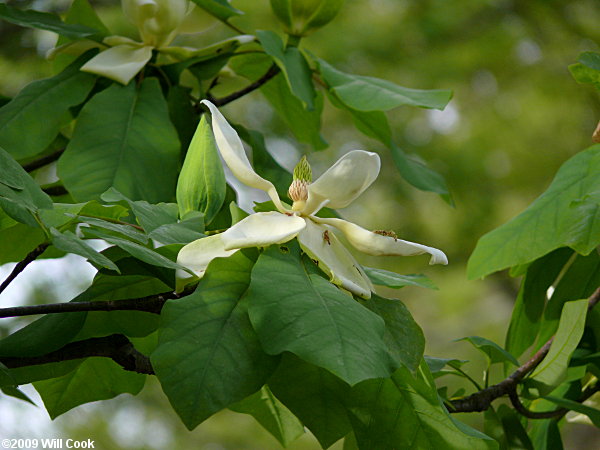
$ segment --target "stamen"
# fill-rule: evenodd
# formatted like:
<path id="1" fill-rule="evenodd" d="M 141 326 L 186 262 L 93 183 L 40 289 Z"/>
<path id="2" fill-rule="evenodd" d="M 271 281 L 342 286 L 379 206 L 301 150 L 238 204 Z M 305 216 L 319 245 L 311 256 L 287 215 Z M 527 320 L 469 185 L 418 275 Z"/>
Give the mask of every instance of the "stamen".
<path id="1" fill-rule="evenodd" d="M 378 234 L 383 236 L 392 237 L 395 241 L 397 240 L 397 236 L 395 232 L 391 230 L 374 230 L 373 233 Z"/>

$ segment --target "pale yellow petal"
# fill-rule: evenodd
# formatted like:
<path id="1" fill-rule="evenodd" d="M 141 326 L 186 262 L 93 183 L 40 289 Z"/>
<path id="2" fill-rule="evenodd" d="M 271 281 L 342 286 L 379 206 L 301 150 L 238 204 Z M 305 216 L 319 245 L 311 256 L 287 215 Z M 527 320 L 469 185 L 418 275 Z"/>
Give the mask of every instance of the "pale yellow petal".
<path id="1" fill-rule="evenodd" d="M 289 215 L 272 211 L 252 214 L 234 225 L 225 232 L 221 234 L 225 249 L 236 249 L 250 247 L 264 247 L 273 244 L 278 244 L 286 242 L 294 238 L 305 227 L 306 222 L 303 218 L 293 215 Z"/>
<path id="2" fill-rule="evenodd" d="M 102 52 L 94 57 L 81 67 L 82 71 L 101 75 L 126 85 L 134 78 L 152 57 L 152 47 L 137 47 L 129 45 L 118 45 Z"/>
<path id="3" fill-rule="evenodd" d="M 342 157 L 313 183 L 308 186 L 308 200 L 302 212 L 307 215 L 312 214 L 324 206 L 336 209 L 345 207 L 365 191 L 377 177 L 380 169 L 380 157 L 375 153 L 362 150 L 353 150 Z"/>
<path id="4" fill-rule="evenodd" d="M 317 224 L 307 218 L 306 226 L 298 235 L 298 240 L 304 252 L 318 264 L 319 268 L 330 276 L 331 282 L 363 298 L 370 299 L 373 288 L 372 284 L 360 265 L 343 245 L 339 241 L 332 230 L 325 226 Z"/>
<path id="5" fill-rule="evenodd" d="M 448 262 L 446 255 L 441 250 L 416 243 L 399 239 L 389 236 L 384 236 L 367 230 L 351 222 L 335 218 L 314 218 L 315 221 L 333 226 L 343 232 L 345 236 L 352 245 L 360 251 L 371 255 L 394 256 L 392 255 L 405 256 L 412 256 L 427 253 L 431 255 L 430 264 L 442 264 L 446 265 Z"/>

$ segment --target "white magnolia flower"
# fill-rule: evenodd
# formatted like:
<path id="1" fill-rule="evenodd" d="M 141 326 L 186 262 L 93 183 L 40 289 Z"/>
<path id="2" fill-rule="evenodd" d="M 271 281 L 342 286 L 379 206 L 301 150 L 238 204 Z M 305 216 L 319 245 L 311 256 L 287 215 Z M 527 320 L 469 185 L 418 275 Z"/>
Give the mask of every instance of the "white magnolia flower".
<path id="1" fill-rule="evenodd" d="M 291 209 L 286 208 L 281 201 L 273 184 L 259 176 L 253 169 L 244 151 L 243 144 L 235 131 L 212 103 L 204 100 L 212 115 L 212 126 L 218 148 L 225 162 L 237 178 L 246 185 L 266 191 L 278 211 L 253 213 L 222 233 L 197 240 L 183 247 L 178 254 L 177 262 L 193 271 L 198 277 L 202 277 L 210 261 L 217 257 L 226 257 L 243 248 L 252 247 L 264 247 L 274 244 L 281 244 L 297 237 L 301 247 L 312 259 L 318 261 L 318 266 L 329 275 L 333 283 L 364 298 L 370 298 L 373 286 L 361 266 L 337 238 L 334 230 L 340 231 L 354 247 L 365 253 L 373 255 L 402 255 L 407 256 L 427 253 L 431 254 L 430 264 L 447 264 L 446 255 L 440 250 L 419 244 L 398 239 L 392 232 L 371 232 L 353 223 L 337 218 L 320 218 L 315 215 L 324 205 L 334 209 L 346 207 L 372 184 L 381 169 L 378 154 L 361 150 L 351 151 L 342 157 L 312 184 L 310 167 L 304 157 L 294 171 L 294 180 L 288 192 L 293 202 Z M 178 271 L 178 278 L 190 277 L 184 271 Z"/>

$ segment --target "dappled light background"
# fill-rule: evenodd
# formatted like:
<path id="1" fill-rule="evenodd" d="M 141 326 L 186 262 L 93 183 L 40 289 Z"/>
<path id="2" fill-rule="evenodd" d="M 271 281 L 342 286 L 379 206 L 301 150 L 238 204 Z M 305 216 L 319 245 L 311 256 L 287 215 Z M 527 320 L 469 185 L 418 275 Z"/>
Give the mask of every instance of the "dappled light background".
<path id="1" fill-rule="evenodd" d="M 451 260 L 448 266 L 427 266 L 427 256 L 382 258 L 358 256 L 361 263 L 407 274 L 426 273 L 440 289 L 430 290 L 408 287 L 398 291 L 387 290 L 382 294 L 403 300 L 425 332 L 428 355 L 470 360 L 463 368 L 479 382 L 484 366 L 483 357 L 457 338 L 476 334 L 503 344 L 519 281 L 502 272 L 481 280 L 467 281 L 466 262 L 479 237 L 515 216 L 544 191 L 563 162 L 591 144 L 591 135 L 600 117 L 600 102 L 593 88 L 575 83 L 567 68 L 582 51 L 597 51 L 600 40 L 600 4 L 591 0 L 346 0 L 346 6 L 333 22 L 304 41 L 304 47 L 344 71 L 383 78 L 407 87 L 452 89 L 455 97 L 444 111 L 399 108 L 388 113 L 396 142 L 406 151 L 444 175 L 452 193 L 453 206 L 435 194 L 418 191 L 400 178 L 388 151 L 381 144 L 364 137 L 353 126 L 350 116 L 327 105 L 323 115 L 322 132 L 330 147 L 319 152 L 297 142 L 258 91 L 225 107 L 223 112 L 233 120 L 266 133 L 269 150 L 287 167 L 292 167 L 300 155 L 307 154 L 316 176 L 348 150 L 359 148 L 379 152 L 383 162 L 381 175 L 370 189 L 340 214 L 368 229 L 392 229 L 402 238 L 443 249 Z M 247 416 L 225 411 L 188 433 L 167 404 L 156 381 L 151 379 L 139 397 L 124 396 L 98 404 L 84 405 L 51 422 L 45 411 L 7 397 L 0 398 L 0 435 L 18 437 L 95 438 L 99 448 L 148 449 L 277 449 L 279 444 Z M 43 56 L 54 45 L 53 35 L 0 22 L 0 95 L 11 98 L 28 82 L 51 75 L 54 67 Z M 46 261 L 35 262 L 0 300 L 3 305 L 69 300 L 94 274 L 82 259 L 73 258 L 54 270 L 42 268 Z M 232 22 L 251 34 L 256 29 L 280 30 L 266 0 L 232 0 L 232 4 L 247 13 Z M 193 35 L 178 38 L 197 45 L 233 35 L 226 26 L 197 13 Z M 134 34 L 121 15 L 119 1 L 90 1 L 114 34 Z M 566 448 L 600 448 L 600 431 L 581 425 L 565 425 Z M 70 1 L 14 1 L 15 6 L 58 11 L 66 9 Z M 220 89 L 223 94 L 242 86 L 247 82 L 224 73 Z M 318 449 L 316 441 L 308 435 L 292 445 L 291 449 Z M 471 388 L 460 380 L 447 380 L 451 391 Z M 0 323 L 1 336 L 24 321 Z M 504 377 L 502 366 L 493 366 L 492 383 Z M 478 415 L 461 419 L 480 427 Z M 1 267 L 3 277 L 12 266 Z"/>

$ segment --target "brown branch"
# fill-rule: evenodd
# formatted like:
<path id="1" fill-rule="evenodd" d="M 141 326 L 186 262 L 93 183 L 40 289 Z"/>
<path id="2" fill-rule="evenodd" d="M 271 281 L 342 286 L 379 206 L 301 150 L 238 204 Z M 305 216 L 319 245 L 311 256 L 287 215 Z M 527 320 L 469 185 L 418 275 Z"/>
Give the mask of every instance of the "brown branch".
<path id="1" fill-rule="evenodd" d="M 249 93 L 259 88 L 271 79 L 281 71 L 277 65 L 273 64 L 267 71 L 266 73 L 257 80 L 240 90 L 221 98 L 215 98 L 208 94 L 208 99 L 216 106 L 222 106 L 240 98 Z"/>
<path id="2" fill-rule="evenodd" d="M 22 166 L 25 171 L 31 172 L 55 161 L 64 153 L 65 149 L 66 148 L 62 148 L 55 152 L 32 161 Z"/>
<path id="3" fill-rule="evenodd" d="M 545 418 L 562 416 L 567 412 L 561 409 L 547 412 L 535 412 L 527 410 L 520 400 L 517 393 L 517 387 L 524 377 L 535 369 L 541 362 L 547 354 L 555 337 L 552 337 L 524 364 L 517 369 L 505 379 L 498 383 L 464 398 L 449 401 L 446 405 L 451 413 L 468 412 L 480 412 L 489 409 L 491 402 L 498 398 L 508 395 L 513 405 L 518 412 L 529 418 Z M 589 299 L 588 304 L 588 313 L 600 300 L 600 288 L 599 286 Z"/>
<path id="4" fill-rule="evenodd" d="M 0 293 L 2 293 L 8 286 L 27 266 L 27 265 L 33 261 L 44 252 L 49 245 L 49 243 L 42 243 L 32 251 L 21 261 L 17 264 L 7 278 L 0 285 Z"/>
<path id="5" fill-rule="evenodd" d="M 125 335 L 115 334 L 109 336 L 96 338 L 92 338 L 80 341 L 72 342 L 57 350 L 44 355 L 28 357 L 0 357 L 0 362 L 9 368 L 14 368 L 51 363 L 85 358 L 90 357 L 105 357 L 110 358 L 120 365 L 126 370 L 146 374 L 155 374 L 148 357 L 137 351 Z"/>

